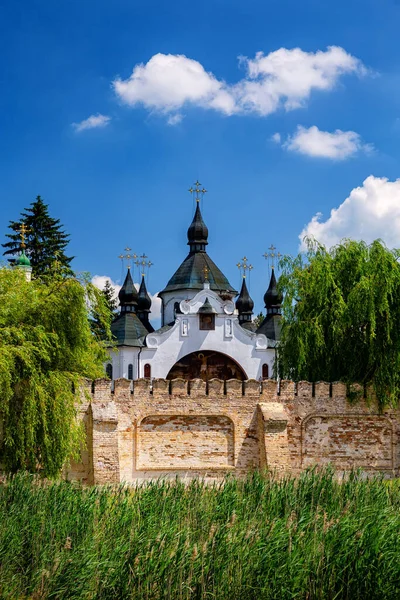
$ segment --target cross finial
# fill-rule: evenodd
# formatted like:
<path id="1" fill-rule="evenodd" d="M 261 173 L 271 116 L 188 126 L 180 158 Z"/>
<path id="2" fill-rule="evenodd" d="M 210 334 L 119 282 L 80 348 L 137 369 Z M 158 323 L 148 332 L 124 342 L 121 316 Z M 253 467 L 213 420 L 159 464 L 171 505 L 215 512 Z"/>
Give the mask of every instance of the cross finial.
<path id="1" fill-rule="evenodd" d="M 208 283 L 209 281 L 208 274 L 209 276 L 209 269 L 207 265 L 205 265 L 202 270 L 203 271 L 204 279 L 204 283 Z"/>
<path id="2" fill-rule="evenodd" d="M 245 255 L 241 260 L 242 262 L 239 261 L 236 266 L 238 267 L 241 272 L 243 278 L 246 278 L 246 272 L 249 271 L 249 274 L 253 268 L 252 264 L 248 264 L 248 259 Z"/>
<path id="3" fill-rule="evenodd" d="M 279 252 L 280 251 L 276 252 L 277 248 L 272 244 L 271 245 L 268 249 L 270 251 L 263 254 L 263 257 L 267 260 L 269 265 L 270 265 L 272 270 L 275 268 L 275 261 L 277 261 L 277 264 L 282 256 L 283 255 Z"/>
<path id="4" fill-rule="evenodd" d="M 193 184 L 194 186 L 190 187 L 188 191 L 192 194 L 194 194 L 194 198 L 196 202 L 197 203 L 198 203 L 202 200 L 204 195 L 207 191 L 204 187 L 200 187 L 203 185 L 198 180 Z"/>
<path id="5" fill-rule="evenodd" d="M 145 260 L 149 257 L 143 253 L 143 254 L 139 256 L 137 260 L 135 260 L 135 263 L 138 268 L 141 268 L 141 273 L 144 278 L 145 274 L 145 268 L 149 269 L 153 264 L 150 260 Z"/>
<path id="6" fill-rule="evenodd" d="M 122 262 L 125 260 L 128 262 L 127 266 L 129 270 L 131 267 L 131 261 L 136 259 L 137 258 L 137 254 L 135 253 L 131 253 L 132 249 L 133 248 L 127 247 L 123 248 L 126 253 L 126 254 L 121 253 L 118 257 Z"/>
<path id="7" fill-rule="evenodd" d="M 22 222 L 19 229 L 17 229 L 17 232 L 19 232 L 21 239 L 21 248 L 24 250 L 26 247 L 25 238 L 27 233 L 30 232 L 30 229 L 26 227 L 25 223 L 23 222 Z"/>

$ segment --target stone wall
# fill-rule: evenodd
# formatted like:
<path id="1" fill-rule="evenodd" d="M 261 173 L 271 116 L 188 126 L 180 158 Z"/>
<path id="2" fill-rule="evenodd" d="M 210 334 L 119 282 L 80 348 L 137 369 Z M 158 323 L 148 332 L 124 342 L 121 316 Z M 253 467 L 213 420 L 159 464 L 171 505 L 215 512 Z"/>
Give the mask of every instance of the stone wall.
<path id="1" fill-rule="evenodd" d="M 374 401 L 360 400 L 352 404 L 348 402 L 346 386 L 341 383 L 316 383 L 281 381 L 231 381 L 212 380 L 207 383 L 200 380 L 185 381 L 145 380 L 130 381 L 121 379 L 111 383 L 107 380 L 99 380 L 87 385 L 85 400 L 79 409 L 87 430 L 87 445 L 80 465 L 72 465 L 65 475 L 69 478 L 97 484 L 138 481 L 163 476 L 203 477 L 217 479 L 231 472 L 241 476 L 254 469 L 269 467 L 279 473 L 299 474 L 306 467 L 331 463 L 340 470 L 357 467 L 394 476 L 400 472 L 400 411 L 390 409 L 380 414 Z"/>

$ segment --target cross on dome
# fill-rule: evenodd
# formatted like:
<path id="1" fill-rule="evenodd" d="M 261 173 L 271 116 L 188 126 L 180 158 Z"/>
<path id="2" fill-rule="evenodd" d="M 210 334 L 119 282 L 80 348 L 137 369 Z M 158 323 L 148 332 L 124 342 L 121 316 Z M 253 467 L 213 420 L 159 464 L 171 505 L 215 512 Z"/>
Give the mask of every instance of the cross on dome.
<path id="1" fill-rule="evenodd" d="M 21 239 L 21 248 L 24 249 L 26 248 L 25 238 L 26 234 L 30 232 L 30 229 L 26 227 L 25 223 L 22 222 L 19 229 L 17 229 L 17 232 L 19 232 Z"/>
<path id="2" fill-rule="evenodd" d="M 282 256 L 281 252 L 276 252 L 277 249 L 272 243 L 271 246 L 268 248 L 269 252 L 265 252 L 262 256 L 268 261 L 268 264 L 271 264 L 271 269 L 274 270 L 275 266 L 275 262 L 276 260 L 279 264 L 279 261 Z"/>
<path id="3" fill-rule="evenodd" d="M 194 186 L 195 187 L 190 187 L 188 191 L 192 194 L 194 194 L 194 198 L 196 202 L 197 203 L 198 203 L 202 200 L 204 195 L 208 191 L 203 187 L 202 189 L 202 185 L 198 180 L 193 184 Z"/>
<path id="4" fill-rule="evenodd" d="M 254 267 L 250 264 L 246 264 L 248 263 L 248 259 L 245 255 L 241 260 L 242 262 L 239 261 L 236 266 L 238 267 L 240 271 L 243 278 L 244 280 L 246 277 L 246 271 L 249 271 L 249 274 L 253 268 Z"/>

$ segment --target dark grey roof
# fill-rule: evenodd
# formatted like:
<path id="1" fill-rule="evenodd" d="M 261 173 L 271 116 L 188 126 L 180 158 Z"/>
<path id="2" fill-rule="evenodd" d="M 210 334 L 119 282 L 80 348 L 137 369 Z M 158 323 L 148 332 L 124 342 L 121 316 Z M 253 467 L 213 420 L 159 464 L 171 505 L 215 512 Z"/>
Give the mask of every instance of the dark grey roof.
<path id="1" fill-rule="evenodd" d="M 241 323 L 241 327 L 251 332 L 256 332 L 257 328 L 255 323 L 250 321 L 245 322 Z"/>
<path id="2" fill-rule="evenodd" d="M 222 292 L 227 291 L 234 296 L 238 292 L 233 288 L 227 279 L 205 251 L 201 252 L 191 252 L 186 258 L 169 281 L 167 285 L 159 294 L 160 295 L 166 292 L 187 289 L 196 289 L 200 290 L 204 288 L 204 267 L 207 266 L 208 270 L 208 281 L 211 289 L 217 292 Z"/>
<path id="3" fill-rule="evenodd" d="M 210 285 L 210 289 L 220 293 L 227 291 L 231 295 L 237 295 L 237 291 L 233 289 L 229 282 L 205 251 L 206 246 L 208 243 L 208 230 L 203 220 L 200 209 L 199 203 L 197 203 L 196 210 L 191 224 L 188 230 L 188 243 L 190 247 L 190 251 L 188 255 L 169 281 L 166 287 L 158 294 L 161 295 L 166 292 L 189 289 L 196 289 L 200 290 L 204 288 L 205 274 L 207 271 L 207 279 Z M 208 270 L 204 271 L 206 266 Z"/>
<path id="4" fill-rule="evenodd" d="M 159 334 L 161 334 L 167 331 L 173 327 L 175 323 L 171 323 L 166 325 L 165 325 L 160 328 L 159 329 L 154 331 L 154 333 Z"/>
<path id="5" fill-rule="evenodd" d="M 118 346 L 124 345 L 129 346 L 140 347 L 144 346 L 144 339 L 148 332 L 136 314 L 132 312 L 126 312 L 121 314 L 115 319 L 111 325 L 111 330 L 113 335 L 116 340 Z"/>
<path id="6" fill-rule="evenodd" d="M 198 313 L 207 314 L 216 314 L 217 312 L 210 303 L 208 298 L 207 297 L 203 305 L 199 308 Z"/>
<path id="7" fill-rule="evenodd" d="M 257 334 L 264 334 L 268 338 L 272 340 L 279 340 L 280 337 L 281 319 L 282 318 L 280 314 L 267 314 L 267 315 L 261 324 L 256 331 Z"/>

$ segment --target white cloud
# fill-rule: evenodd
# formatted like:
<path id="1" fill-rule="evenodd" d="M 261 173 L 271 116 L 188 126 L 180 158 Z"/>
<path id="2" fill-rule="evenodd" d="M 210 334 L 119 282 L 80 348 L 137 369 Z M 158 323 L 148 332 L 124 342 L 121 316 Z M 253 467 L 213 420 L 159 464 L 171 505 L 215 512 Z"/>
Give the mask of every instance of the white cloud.
<path id="1" fill-rule="evenodd" d="M 390 247 L 400 248 L 400 179 L 391 182 L 386 178 L 375 177 L 371 175 L 363 182 L 362 186 L 353 189 L 350 194 L 338 208 L 331 211 L 330 216 L 324 223 L 321 219 L 322 215 L 318 212 L 304 228 L 299 237 L 301 242 L 301 249 L 305 249 L 304 236 L 311 236 L 321 243 L 328 247 L 335 245 L 345 238 L 363 240 L 368 243 L 380 238 Z"/>
<path id="2" fill-rule="evenodd" d="M 180 123 L 183 119 L 183 115 L 180 113 L 175 113 L 177 114 L 170 115 L 167 120 L 167 124 L 173 126 L 174 126 Z"/>
<path id="3" fill-rule="evenodd" d="M 113 84 L 116 93 L 121 100 L 131 106 L 141 103 L 148 109 L 166 112 L 175 111 L 187 103 L 191 103 L 206 107 L 213 107 L 228 114 L 234 111 L 234 100 L 225 92 L 223 83 L 218 81 L 211 73 L 206 72 L 199 62 L 182 55 L 160 54 L 155 55 L 145 64 L 139 64 L 135 66 L 130 77 L 126 80 L 116 79 Z"/>
<path id="4" fill-rule="evenodd" d="M 322 131 L 316 126 L 312 126 L 308 129 L 299 125 L 294 135 L 289 137 L 283 145 L 287 149 L 307 156 L 327 158 L 337 160 L 342 160 L 348 158 L 361 151 L 369 152 L 373 149 L 372 145 L 364 144 L 359 134 L 353 131 L 343 131 L 339 129 L 333 132 Z"/>
<path id="5" fill-rule="evenodd" d="M 276 142 L 274 143 L 280 144 L 281 142 L 281 134 L 277 132 L 271 136 L 271 141 Z"/>
<path id="6" fill-rule="evenodd" d="M 118 300 L 118 294 L 122 286 L 114 282 L 110 277 L 103 275 L 96 275 L 92 277 L 92 282 L 98 289 L 103 290 L 108 280 L 115 291 L 114 298 Z M 157 292 L 154 296 L 148 291 L 152 303 L 151 308 L 150 320 L 157 321 L 161 319 L 161 299 L 157 296 Z M 141 284 L 135 283 L 136 290 L 138 290 Z"/>
<path id="7" fill-rule="evenodd" d="M 72 125 L 77 132 L 80 132 L 89 129 L 100 128 L 104 127 L 108 125 L 111 119 L 111 117 L 100 114 L 92 115 L 79 123 L 73 123 Z"/>
<path id="8" fill-rule="evenodd" d="M 332 46 L 325 51 L 305 52 L 298 48 L 292 49 L 281 48 L 266 55 L 261 52 L 257 53 L 254 59 L 240 57 L 240 65 L 246 70 L 245 78 L 234 84 L 228 84 L 211 73 L 206 71 L 200 63 L 183 55 L 174 55 L 156 54 L 145 64 L 136 65 L 129 79 L 116 78 L 113 82 L 115 92 L 121 101 L 132 107 L 141 104 L 150 110 L 166 113 L 177 111 L 187 104 L 209 109 L 213 109 L 226 115 L 253 113 L 265 116 L 274 112 L 282 107 L 287 111 L 304 106 L 313 90 L 331 90 L 337 83 L 339 78 L 345 74 L 364 75 L 367 71 L 361 61 L 346 52 L 343 48 Z"/>

